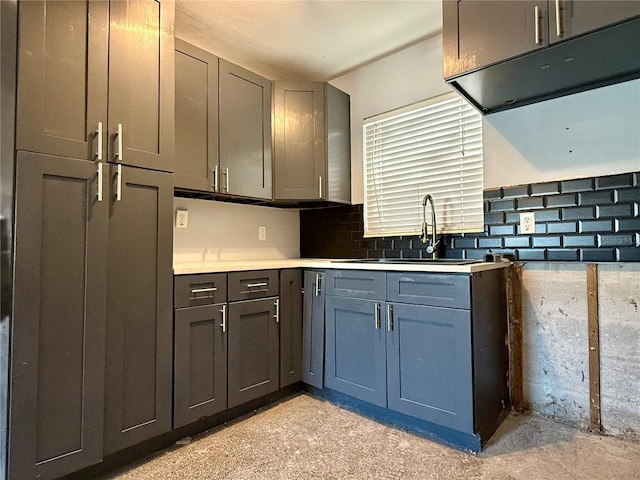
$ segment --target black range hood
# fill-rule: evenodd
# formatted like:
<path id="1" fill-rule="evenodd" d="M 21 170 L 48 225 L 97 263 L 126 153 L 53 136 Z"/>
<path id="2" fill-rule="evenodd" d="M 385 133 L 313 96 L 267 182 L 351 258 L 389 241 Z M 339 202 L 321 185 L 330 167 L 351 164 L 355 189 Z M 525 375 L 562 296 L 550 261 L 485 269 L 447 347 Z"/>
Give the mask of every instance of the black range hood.
<path id="1" fill-rule="evenodd" d="M 640 78 L 640 16 L 621 23 L 577 37 L 456 77 L 446 79 L 448 83 L 484 114 L 488 114 L 604 86 Z"/>

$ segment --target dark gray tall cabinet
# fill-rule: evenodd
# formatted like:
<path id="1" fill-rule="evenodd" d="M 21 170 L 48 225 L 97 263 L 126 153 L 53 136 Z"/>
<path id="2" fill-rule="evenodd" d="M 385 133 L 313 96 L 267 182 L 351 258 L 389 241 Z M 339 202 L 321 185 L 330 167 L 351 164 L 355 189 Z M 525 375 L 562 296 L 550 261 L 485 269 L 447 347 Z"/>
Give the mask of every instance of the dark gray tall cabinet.
<path id="1" fill-rule="evenodd" d="M 103 456 L 171 429 L 172 275 L 172 177 L 173 159 L 173 1 L 144 0 L 139 2 L 19 2 L 19 21 L 16 149 L 17 153 L 14 308 L 9 402 L 8 479 L 56 478 L 100 462 Z"/>
<path id="2" fill-rule="evenodd" d="M 220 58 L 219 65 L 219 134 L 220 168 L 219 192 L 237 196 L 267 199 L 272 199 L 271 104 L 272 86 L 271 81 Z"/>
<path id="3" fill-rule="evenodd" d="M 351 203 L 350 183 L 351 179 L 350 128 L 350 99 L 348 95 L 328 83 L 316 82 L 274 82 L 274 199 L 279 200 L 321 200 L 344 203 Z"/>
<path id="4" fill-rule="evenodd" d="M 176 90 L 176 140 L 175 187 L 179 189 L 213 192 L 219 192 L 218 112 L 218 57 L 176 38 L 175 76 Z"/>
<path id="5" fill-rule="evenodd" d="M 300 381 L 302 377 L 301 371 L 302 367 L 302 272 L 298 269 L 285 269 L 280 272 L 280 295 L 279 312 L 280 340 L 280 389 Z"/>

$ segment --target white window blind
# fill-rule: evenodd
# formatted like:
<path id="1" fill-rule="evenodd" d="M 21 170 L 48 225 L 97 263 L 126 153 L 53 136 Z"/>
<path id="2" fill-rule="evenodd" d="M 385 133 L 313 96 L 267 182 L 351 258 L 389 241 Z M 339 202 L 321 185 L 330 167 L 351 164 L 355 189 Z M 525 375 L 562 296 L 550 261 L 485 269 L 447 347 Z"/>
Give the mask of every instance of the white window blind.
<path id="1" fill-rule="evenodd" d="M 363 129 L 364 175 L 364 233 L 367 237 L 419 234 L 422 229 L 422 199 L 425 194 L 431 194 L 435 202 L 438 233 L 454 233 L 480 231 L 484 229 L 483 205 L 482 117 L 456 93 L 435 97 L 429 100 L 365 120 Z"/>

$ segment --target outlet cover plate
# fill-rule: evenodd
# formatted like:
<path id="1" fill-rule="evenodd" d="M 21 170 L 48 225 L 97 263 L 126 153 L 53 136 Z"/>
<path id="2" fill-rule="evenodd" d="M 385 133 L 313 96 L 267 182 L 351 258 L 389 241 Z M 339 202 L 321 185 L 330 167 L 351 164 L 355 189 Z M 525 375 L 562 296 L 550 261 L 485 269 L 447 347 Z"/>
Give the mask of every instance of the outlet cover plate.
<path id="1" fill-rule="evenodd" d="M 530 234 L 535 233 L 535 212 L 527 212 L 525 213 L 520 213 L 520 220 L 521 234 Z"/>
<path id="2" fill-rule="evenodd" d="M 258 240 L 261 241 L 266 241 L 267 239 L 267 227 L 262 225 L 261 224 L 258 228 Z"/>
<path id="3" fill-rule="evenodd" d="M 178 209 L 180 210 L 176 210 L 176 218 L 175 220 L 176 224 L 176 228 L 181 229 L 187 229 L 188 227 L 188 211 L 186 210 L 182 210 Z"/>

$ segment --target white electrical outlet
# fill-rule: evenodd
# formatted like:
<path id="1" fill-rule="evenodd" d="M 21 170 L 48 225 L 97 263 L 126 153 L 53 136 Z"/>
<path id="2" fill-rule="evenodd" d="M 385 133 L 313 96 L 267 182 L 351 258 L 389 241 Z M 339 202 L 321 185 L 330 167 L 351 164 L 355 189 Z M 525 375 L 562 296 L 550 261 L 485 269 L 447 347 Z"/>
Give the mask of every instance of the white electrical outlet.
<path id="1" fill-rule="evenodd" d="M 176 228 L 183 229 L 187 229 L 188 225 L 188 211 L 186 210 L 176 210 Z"/>
<path id="2" fill-rule="evenodd" d="M 535 233 L 535 212 L 528 212 L 526 213 L 520 213 L 520 220 L 521 234 L 528 234 Z"/>
<path id="3" fill-rule="evenodd" d="M 261 241 L 266 241 L 267 239 L 267 227 L 262 225 L 261 224 L 258 228 L 258 240 Z"/>

